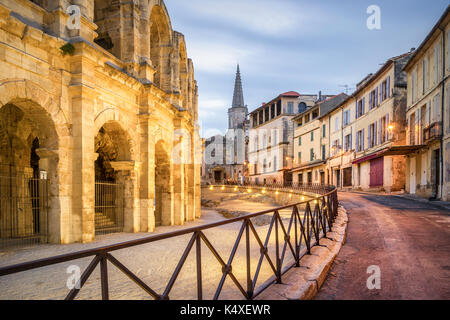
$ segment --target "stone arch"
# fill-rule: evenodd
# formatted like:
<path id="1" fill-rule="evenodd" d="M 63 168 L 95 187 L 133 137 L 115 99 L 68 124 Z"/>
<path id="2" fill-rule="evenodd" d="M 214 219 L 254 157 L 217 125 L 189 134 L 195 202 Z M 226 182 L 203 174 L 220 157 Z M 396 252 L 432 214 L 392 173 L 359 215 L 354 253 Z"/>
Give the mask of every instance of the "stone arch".
<path id="1" fill-rule="evenodd" d="M 133 232 L 137 231 L 137 227 L 134 222 L 137 218 L 136 216 L 135 199 L 137 195 L 136 167 L 133 142 L 130 136 L 121 123 L 116 120 L 108 120 L 101 125 L 96 134 L 94 150 L 98 155 L 95 161 L 95 223 L 96 233 L 121 232 L 119 231 Z"/>
<path id="2" fill-rule="evenodd" d="M 59 150 L 59 137 L 55 123 L 49 113 L 35 101 L 17 96 L 28 96 L 17 92 L 10 94 L 16 98 L 11 99 L 5 104 L 0 104 L 0 181 L 1 193 L 5 195 L 0 203 L 0 239 L 27 237 L 44 242 L 59 242 L 60 238 L 60 174 L 58 154 Z M 21 200 L 13 202 L 12 198 Z M 43 206 L 47 202 L 49 207 Z"/>
<path id="3" fill-rule="evenodd" d="M 161 225 L 173 225 L 173 217 L 172 213 L 173 209 L 172 198 L 172 176 L 170 152 L 166 142 L 163 140 L 158 140 L 155 145 L 155 222 L 156 226 Z"/>
<path id="4" fill-rule="evenodd" d="M 121 16 L 120 1 L 108 0 L 94 0 L 94 7 L 93 20 L 97 27 L 97 38 L 93 41 L 103 48 L 117 57 L 121 59 L 121 31 L 119 26 L 121 25 Z"/>
<path id="5" fill-rule="evenodd" d="M 155 4 L 151 6 L 150 19 L 150 56 L 153 67 L 155 70 L 154 79 L 154 83 L 162 89 L 168 91 L 171 89 L 171 82 L 170 57 L 173 49 L 172 44 L 172 38 L 173 34 L 169 17 L 164 5 Z"/>

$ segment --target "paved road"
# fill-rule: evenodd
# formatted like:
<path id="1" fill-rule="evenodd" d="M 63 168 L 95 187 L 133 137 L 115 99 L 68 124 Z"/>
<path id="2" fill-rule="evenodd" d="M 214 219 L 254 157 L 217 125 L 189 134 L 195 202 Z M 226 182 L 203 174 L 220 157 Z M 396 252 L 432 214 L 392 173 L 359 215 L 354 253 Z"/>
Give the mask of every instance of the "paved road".
<path id="1" fill-rule="evenodd" d="M 384 196 L 350 193 L 339 193 L 339 200 L 347 210 L 349 218 L 346 243 L 342 248 L 322 288 L 316 298 L 320 300 L 341 299 L 450 299 L 450 212 L 438 209 L 426 203 L 390 196 Z M 368 290 L 366 282 L 369 276 L 367 268 L 373 265 L 379 266 L 381 271 L 381 289 Z"/>

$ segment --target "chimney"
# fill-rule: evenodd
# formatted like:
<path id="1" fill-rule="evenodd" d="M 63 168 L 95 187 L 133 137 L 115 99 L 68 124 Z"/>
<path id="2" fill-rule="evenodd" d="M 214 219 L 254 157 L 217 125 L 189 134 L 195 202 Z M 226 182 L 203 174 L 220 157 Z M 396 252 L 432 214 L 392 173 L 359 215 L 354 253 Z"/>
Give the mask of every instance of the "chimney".
<path id="1" fill-rule="evenodd" d="M 319 91 L 319 99 L 318 97 L 319 102 L 322 101 L 322 93 L 323 92 Z"/>

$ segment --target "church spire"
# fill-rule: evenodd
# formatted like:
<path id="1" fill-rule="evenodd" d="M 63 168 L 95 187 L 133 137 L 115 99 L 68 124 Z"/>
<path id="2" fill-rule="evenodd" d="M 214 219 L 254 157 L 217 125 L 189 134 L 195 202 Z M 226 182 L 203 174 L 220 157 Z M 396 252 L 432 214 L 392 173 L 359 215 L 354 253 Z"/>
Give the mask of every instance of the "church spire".
<path id="1" fill-rule="evenodd" d="M 237 68 L 235 83 L 235 87 L 234 90 L 232 107 L 234 108 L 245 107 L 243 94 L 242 83 L 240 72 L 239 64 L 238 63 Z"/>

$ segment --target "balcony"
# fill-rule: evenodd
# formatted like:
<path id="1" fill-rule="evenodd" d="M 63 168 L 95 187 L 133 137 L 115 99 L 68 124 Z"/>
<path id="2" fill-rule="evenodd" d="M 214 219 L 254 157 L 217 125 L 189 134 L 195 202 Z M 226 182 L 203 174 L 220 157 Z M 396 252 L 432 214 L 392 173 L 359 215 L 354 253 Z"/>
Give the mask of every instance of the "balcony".
<path id="1" fill-rule="evenodd" d="M 440 122 L 435 122 L 423 129 L 423 144 L 427 144 L 433 141 L 438 140 L 442 137 L 442 123 Z"/>

